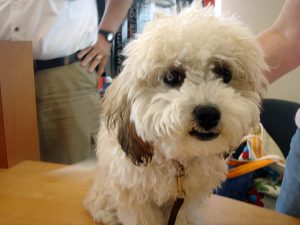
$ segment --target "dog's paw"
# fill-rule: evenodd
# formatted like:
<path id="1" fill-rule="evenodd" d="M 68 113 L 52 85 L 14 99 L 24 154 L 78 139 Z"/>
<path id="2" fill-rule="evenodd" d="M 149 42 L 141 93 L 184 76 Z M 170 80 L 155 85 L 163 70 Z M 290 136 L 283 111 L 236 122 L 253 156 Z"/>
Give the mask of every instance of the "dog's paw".
<path id="1" fill-rule="evenodd" d="M 100 211 L 92 213 L 91 214 L 92 217 L 95 222 L 100 223 L 103 225 L 120 225 L 120 223 L 117 217 L 115 212 L 114 212 L 103 210 L 104 211 Z"/>
<path id="2" fill-rule="evenodd" d="M 120 223 L 118 219 L 116 211 L 114 207 L 103 207 L 103 204 L 100 204 L 100 202 L 96 200 L 91 198 L 91 196 L 90 196 L 84 200 L 84 206 L 88 211 L 92 217 L 94 221 L 103 225 L 120 225 Z"/>

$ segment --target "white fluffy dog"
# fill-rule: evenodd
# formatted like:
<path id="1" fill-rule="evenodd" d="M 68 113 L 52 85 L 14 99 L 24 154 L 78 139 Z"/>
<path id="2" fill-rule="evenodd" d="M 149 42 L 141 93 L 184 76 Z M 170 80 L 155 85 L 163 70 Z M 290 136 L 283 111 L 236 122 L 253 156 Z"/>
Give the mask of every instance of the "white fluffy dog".
<path id="1" fill-rule="evenodd" d="M 147 25 L 142 33 L 125 48 L 126 58 L 122 72 L 113 82 L 107 91 L 103 104 L 102 125 L 99 135 L 97 152 L 98 162 L 95 181 L 85 200 L 85 205 L 95 221 L 108 225 L 166 225 L 173 204 L 182 187 L 185 200 L 176 220 L 178 225 L 196 224 L 197 220 L 195 216 L 200 205 L 225 178 L 227 173 L 226 154 L 239 145 L 241 139 L 259 120 L 261 95 L 267 84 L 263 74 L 267 67 L 264 61 L 262 52 L 253 35 L 233 18 L 214 17 L 211 10 L 192 6 L 173 16 L 161 16 Z M 177 185 L 179 171 L 181 171 L 182 185 Z"/>

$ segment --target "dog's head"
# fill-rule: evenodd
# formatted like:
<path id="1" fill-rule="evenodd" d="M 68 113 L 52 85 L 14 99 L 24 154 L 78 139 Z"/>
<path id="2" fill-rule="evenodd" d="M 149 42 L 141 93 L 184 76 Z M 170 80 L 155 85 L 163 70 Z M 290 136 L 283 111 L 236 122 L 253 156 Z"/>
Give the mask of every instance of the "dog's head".
<path id="1" fill-rule="evenodd" d="M 252 33 L 233 18 L 214 17 L 211 9 L 202 9 L 195 7 L 185 9 L 176 16 L 162 16 L 147 24 L 142 34 L 128 44 L 125 50 L 126 58 L 122 72 L 113 82 L 106 94 L 104 102 L 104 119 L 108 129 L 116 131 L 118 140 L 122 148 L 135 164 L 147 164 L 155 151 L 159 151 L 167 158 L 181 160 L 212 154 L 218 154 L 238 145 L 243 135 L 247 134 L 252 125 L 258 123 L 260 110 L 260 100 L 267 83 L 263 74 L 267 67 L 263 59 L 263 54 Z"/>

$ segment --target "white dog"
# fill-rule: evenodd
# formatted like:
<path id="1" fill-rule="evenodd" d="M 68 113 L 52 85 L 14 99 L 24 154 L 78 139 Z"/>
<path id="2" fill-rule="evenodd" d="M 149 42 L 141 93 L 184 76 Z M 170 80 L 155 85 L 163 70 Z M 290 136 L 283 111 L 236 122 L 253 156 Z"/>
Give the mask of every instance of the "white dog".
<path id="1" fill-rule="evenodd" d="M 262 52 L 253 35 L 233 18 L 214 17 L 211 9 L 202 9 L 196 6 L 192 6 L 173 16 L 161 16 L 147 25 L 142 33 L 125 48 L 126 58 L 122 72 L 113 82 L 107 91 L 103 104 L 102 126 L 99 135 L 97 152 L 98 162 L 95 181 L 85 200 L 85 205 L 95 221 L 108 225 L 166 225 L 173 204 L 178 194 L 183 194 L 185 200 L 177 216 L 176 225 L 196 224 L 195 214 L 201 204 L 226 177 L 227 171 L 226 154 L 239 145 L 240 141 L 259 120 L 261 95 L 267 84 L 263 74 L 267 67 L 264 61 Z M 181 178 L 182 182 L 176 183 Z"/>

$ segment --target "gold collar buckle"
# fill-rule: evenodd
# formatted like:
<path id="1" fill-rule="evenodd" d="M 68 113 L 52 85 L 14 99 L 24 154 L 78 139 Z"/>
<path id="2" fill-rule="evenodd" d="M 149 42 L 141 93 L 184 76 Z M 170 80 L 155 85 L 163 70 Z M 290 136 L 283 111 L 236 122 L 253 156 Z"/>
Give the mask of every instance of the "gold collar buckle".
<path id="1" fill-rule="evenodd" d="M 184 198 L 185 194 L 184 190 L 183 189 L 183 178 L 185 175 L 185 170 L 183 166 L 181 165 L 180 165 L 178 170 L 177 173 L 177 198 Z"/>

